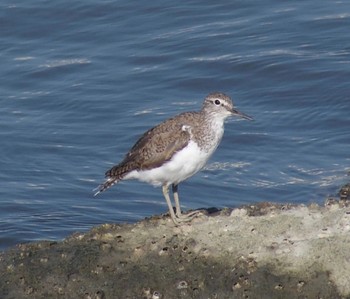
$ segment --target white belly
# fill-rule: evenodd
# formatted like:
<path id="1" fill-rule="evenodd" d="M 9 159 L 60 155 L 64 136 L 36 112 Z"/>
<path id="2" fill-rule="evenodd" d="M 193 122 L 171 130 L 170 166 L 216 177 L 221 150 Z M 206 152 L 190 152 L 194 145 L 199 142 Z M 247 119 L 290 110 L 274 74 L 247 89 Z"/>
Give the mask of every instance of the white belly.
<path id="1" fill-rule="evenodd" d="M 203 168 L 206 163 L 215 149 L 214 147 L 212 151 L 208 152 L 201 151 L 195 142 L 191 141 L 190 142 L 187 147 L 175 154 L 170 161 L 159 167 L 149 170 L 138 171 L 134 170 L 124 177 L 124 179 L 137 179 L 141 181 L 149 183 L 153 185 L 157 186 L 165 184 L 177 184 L 193 175 Z"/>

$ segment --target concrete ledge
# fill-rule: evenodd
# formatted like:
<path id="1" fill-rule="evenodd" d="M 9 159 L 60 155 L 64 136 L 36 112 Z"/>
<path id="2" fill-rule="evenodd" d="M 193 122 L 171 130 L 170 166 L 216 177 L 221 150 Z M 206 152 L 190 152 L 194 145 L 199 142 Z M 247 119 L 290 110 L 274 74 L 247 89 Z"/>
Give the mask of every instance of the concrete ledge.
<path id="1" fill-rule="evenodd" d="M 347 201 L 332 200 L 322 207 L 315 205 L 306 206 L 281 205 L 265 203 L 235 209 L 209 210 L 202 216 L 193 220 L 191 224 L 175 228 L 169 217 L 162 216 L 150 218 L 135 224 L 112 225 L 108 224 L 97 227 L 86 233 L 73 235 L 62 242 L 41 242 L 29 244 L 23 244 L 0 254 L 0 298 L 148 298 L 350 298 L 350 208 Z"/>

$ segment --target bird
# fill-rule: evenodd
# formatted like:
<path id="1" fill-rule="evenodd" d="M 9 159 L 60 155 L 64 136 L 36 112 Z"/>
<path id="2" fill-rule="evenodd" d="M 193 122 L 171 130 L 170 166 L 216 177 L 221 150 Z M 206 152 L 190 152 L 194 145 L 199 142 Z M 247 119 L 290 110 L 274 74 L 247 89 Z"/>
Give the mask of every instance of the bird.
<path id="1" fill-rule="evenodd" d="M 237 116 L 249 120 L 253 120 L 253 118 L 237 110 L 229 96 L 221 92 L 212 92 L 205 97 L 201 110 L 197 111 L 184 112 L 166 120 L 145 132 L 128 152 L 120 163 L 110 168 L 105 174 L 106 180 L 96 188 L 95 196 L 121 181 L 133 179 L 148 183 L 154 186 L 161 186 L 169 211 L 170 217 L 176 226 L 190 221 L 201 212 L 195 211 L 184 215 L 181 211 L 178 189 L 179 184 L 195 174 L 203 168 L 218 146 L 224 134 L 224 121 L 231 116 Z M 171 185 L 175 206 L 175 213 L 169 193 Z"/>

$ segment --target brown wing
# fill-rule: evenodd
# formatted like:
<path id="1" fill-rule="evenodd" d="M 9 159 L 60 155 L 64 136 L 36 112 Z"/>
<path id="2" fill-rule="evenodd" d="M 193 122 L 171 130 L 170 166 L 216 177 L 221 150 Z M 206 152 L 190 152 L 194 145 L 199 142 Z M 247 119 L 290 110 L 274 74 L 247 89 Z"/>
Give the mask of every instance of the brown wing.
<path id="1" fill-rule="evenodd" d="M 158 167 L 163 163 L 170 160 L 173 155 L 187 145 L 190 139 L 191 132 L 195 127 L 196 119 L 200 117 L 200 114 L 196 112 L 187 112 L 181 114 L 162 123 L 146 132 L 135 144 L 125 157 L 123 161 L 119 164 L 114 166 L 105 173 L 107 180 L 97 188 L 99 190 L 94 194 L 96 195 L 104 191 L 115 184 L 125 176 L 125 175 L 133 170 L 138 170 L 150 169 L 154 167 Z"/>
<path id="2" fill-rule="evenodd" d="M 160 166 L 163 163 L 170 160 L 173 154 L 184 148 L 188 144 L 190 137 L 188 130 L 183 130 L 183 125 L 177 124 L 164 129 L 152 130 L 145 133 L 126 156 L 124 162 L 135 161 L 138 165 L 139 169 L 149 169 Z"/>
<path id="3" fill-rule="evenodd" d="M 174 118 L 168 120 L 149 130 L 138 140 L 125 157 L 123 161 L 106 172 L 106 177 L 115 177 L 119 180 L 127 173 L 133 170 L 138 169 L 143 170 L 158 167 L 166 161 L 170 160 L 173 154 L 185 147 L 188 143 L 190 139 L 189 129 L 183 125 L 188 125 L 187 118 L 187 113 L 183 113 Z"/>

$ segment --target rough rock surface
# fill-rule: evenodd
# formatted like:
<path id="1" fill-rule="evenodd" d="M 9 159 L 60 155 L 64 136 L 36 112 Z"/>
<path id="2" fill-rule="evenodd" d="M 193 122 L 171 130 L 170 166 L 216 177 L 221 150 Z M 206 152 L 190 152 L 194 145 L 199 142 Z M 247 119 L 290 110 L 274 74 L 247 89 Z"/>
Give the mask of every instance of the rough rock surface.
<path id="1" fill-rule="evenodd" d="M 97 227 L 86 233 L 78 233 L 60 242 L 41 242 L 21 245 L 0 254 L 0 298 L 106 298 L 284 298 L 350 298 L 350 208 L 346 199 L 341 201 L 329 200 L 323 208 L 317 205 L 279 205 L 267 203 L 235 209 L 210 209 L 189 224 L 175 227 L 168 216 L 151 217 L 135 224 L 114 225 L 108 224 Z"/>

